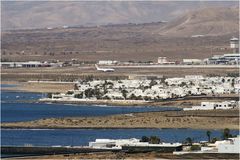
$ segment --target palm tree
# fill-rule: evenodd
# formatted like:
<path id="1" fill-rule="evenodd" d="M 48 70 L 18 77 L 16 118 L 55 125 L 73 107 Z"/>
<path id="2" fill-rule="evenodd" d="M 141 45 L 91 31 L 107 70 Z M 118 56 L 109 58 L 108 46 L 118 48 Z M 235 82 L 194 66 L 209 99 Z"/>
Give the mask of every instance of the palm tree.
<path id="1" fill-rule="evenodd" d="M 225 128 L 223 132 L 223 139 L 229 139 L 227 138 L 231 137 L 230 130 L 231 129 Z"/>
<path id="2" fill-rule="evenodd" d="M 156 136 L 150 136 L 149 141 L 149 143 L 154 144 L 159 144 L 160 142 L 160 138 Z"/>
<path id="3" fill-rule="evenodd" d="M 188 137 L 185 139 L 185 142 L 189 145 L 191 145 L 193 141 L 192 138 Z"/>
<path id="4" fill-rule="evenodd" d="M 206 133 L 208 138 L 208 142 L 212 141 L 211 140 L 211 131 L 208 130 Z"/>
<path id="5" fill-rule="evenodd" d="M 128 91 L 124 89 L 124 90 L 121 91 L 124 98 L 125 100 L 127 97 L 127 95 Z"/>
<path id="6" fill-rule="evenodd" d="M 149 138 L 146 136 L 142 136 L 141 141 L 142 142 L 149 142 Z"/>

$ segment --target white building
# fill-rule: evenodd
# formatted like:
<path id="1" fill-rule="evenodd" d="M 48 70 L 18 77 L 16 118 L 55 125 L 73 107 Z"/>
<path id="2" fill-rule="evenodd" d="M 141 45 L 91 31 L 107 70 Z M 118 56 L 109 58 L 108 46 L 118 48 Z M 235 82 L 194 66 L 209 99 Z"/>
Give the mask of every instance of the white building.
<path id="1" fill-rule="evenodd" d="M 203 63 L 204 62 L 200 59 L 183 59 L 183 64 L 190 65 L 198 65 Z"/>
<path id="2" fill-rule="evenodd" d="M 238 53 L 239 51 L 239 39 L 234 37 L 231 39 L 230 40 L 230 48 L 234 49 L 233 50 L 233 53 Z"/>
<path id="3" fill-rule="evenodd" d="M 226 140 L 217 141 L 213 144 L 208 144 L 208 146 L 201 147 L 202 154 L 203 153 L 233 153 L 231 154 L 235 153 L 239 154 L 240 152 L 239 148 L 240 146 L 240 136 L 238 135 L 237 137 L 233 138 L 229 138 Z"/>
<path id="4" fill-rule="evenodd" d="M 125 146 L 130 147 L 147 147 L 145 148 L 152 147 L 158 147 L 169 148 L 182 147 L 182 143 L 167 143 L 151 144 L 148 142 L 141 142 L 140 139 L 132 138 L 130 139 L 96 139 L 95 142 L 89 142 L 89 147 L 93 148 L 102 149 L 123 149 L 121 148 Z"/>
<path id="5" fill-rule="evenodd" d="M 175 64 L 175 62 L 172 62 L 168 61 L 166 57 L 158 57 L 158 64 Z"/>
<path id="6" fill-rule="evenodd" d="M 106 80 L 80 81 L 77 83 L 78 89 L 71 91 L 74 93 L 70 96 L 74 97 L 74 95 L 79 94 L 83 95 L 82 99 L 88 98 L 89 99 L 112 100 L 117 100 L 121 99 L 126 100 L 138 100 L 153 101 L 171 98 L 180 98 L 188 96 L 206 95 L 231 94 L 238 94 L 240 90 L 240 82 L 239 78 L 233 77 L 208 77 L 196 76 L 187 76 L 184 78 L 166 78 L 154 77 L 154 80 L 148 80 L 145 78 L 141 80 L 137 79 L 129 80 Z M 219 105 L 224 106 L 225 104 L 218 104 L 214 105 L 210 103 L 204 105 L 207 106 L 198 106 L 194 109 L 204 109 L 208 108 L 213 109 L 214 107 L 223 109 Z M 61 95 L 56 95 L 56 98 L 60 98 Z M 68 97 L 70 95 L 65 95 Z M 228 109 L 228 107 L 223 108 Z M 87 93 L 91 92 L 91 94 Z M 228 106 L 230 105 L 226 104 Z"/>
<path id="7" fill-rule="evenodd" d="M 186 108 L 182 109 L 185 111 L 192 110 L 208 110 L 223 109 L 231 109 L 236 107 L 237 105 L 236 101 L 225 101 L 223 102 L 201 102 L 201 106 L 194 106 L 191 108 Z"/>
<path id="8" fill-rule="evenodd" d="M 220 143 L 217 145 L 218 153 L 240 153 L 240 136 L 235 137 L 237 138 L 230 138 L 227 140 L 222 141 L 222 143 Z"/>
<path id="9" fill-rule="evenodd" d="M 205 59 L 204 62 L 204 63 L 209 64 L 239 64 L 240 60 L 240 54 L 238 53 L 233 53 L 231 54 L 215 55 L 213 57 Z"/>
<path id="10" fill-rule="evenodd" d="M 89 147 L 96 148 L 103 148 L 101 149 L 105 148 L 120 149 L 121 149 L 123 145 L 129 145 L 127 144 L 137 143 L 141 141 L 138 139 L 132 138 L 130 139 L 96 139 L 95 142 L 89 142 Z"/>
<path id="11" fill-rule="evenodd" d="M 101 60 L 97 63 L 100 65 L 111 65 L 119 63 L 117 62 L 119 61 L 107 60 Z"/>
<path id="12" fill-rule="evenodd" d="M 12 68 L 18 68 L 22 67 L 25 68 L 40 67 L 48 67 L 52 66 L 50 64 L 46 62 L 34 61 L 29 61 L 27 62 L 1 62 L 0 65 L 1 63 L 1 67 Z"/>

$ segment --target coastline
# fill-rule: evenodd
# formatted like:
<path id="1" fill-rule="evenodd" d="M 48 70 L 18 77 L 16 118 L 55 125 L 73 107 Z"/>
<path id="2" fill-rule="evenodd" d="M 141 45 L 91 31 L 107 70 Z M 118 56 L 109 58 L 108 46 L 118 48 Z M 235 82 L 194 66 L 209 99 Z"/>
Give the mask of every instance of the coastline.
<path id="1" fill-rule="evenodd" d="M 233 99 L 239 100 L 239 96 L 235 94 L 234 94 L 229 95 L 209 96 L 196 96 L 186 97 L 177 99 L 161 100 L 163 101 L 154 102 L 135 100 L 87 100 L 79 99 L 78 101 L 64 100 L 40 100 L 37 102 L 50 103 L 75 104 L 90 105 L 98 105 L 115 106 L 113 105 L 120 106 L 154 106 L 159 107 L 163 106 L 164 107 L 168 106 L 180 108 L 188 107 L 192 107 L 194 105 L 198 105 L 203 101 L 216 101 L 235 100 Z M 55 93 L 53 92 L 65 93 L 69 90 L 73 89 L 73 84 L 65 83 L 39 83 L 35 82 L 33 83 L 29 82 L 7 81 L 3 81 L 0 83 L 5 84 L 15 85 L 17 86 L 6 87 L 2 88 L 2 90 L 23 92 L 42 93 Z"/>
<path id="2" fill-rule="evenodd" d="M 201 104 L 202 101 L 207 101 L 211 102 L 211 101 L 215 102 L 218 101 L 235 100 L 239 100 L 239 99 L 238 95 L 226 95 L 217 97 L 207 96 L 197 96 L 187 97 L 183 98 L 175 99 L 164 100 L 156 102 L 151 101 L 131 100 L 92 100 L 82 99 L 74 100 L 68 99 L 70 100 L 65 99 L 61 100 L 62 99 L 55 100 L 57 99 L 45 99 L 39 100 L 39 102 L 50 103 L 72 104 L 81 104 L 94 105 L 98 105 L 115 106 L 113 105 L 122 106 L 149 106 L 164 107 L 169 106 L 178 108 L 191 107 L 194 105 L 198 105 Z"/>
<path id="3" fill-rule="evenodd" d="M 222 129 L 226 128 L 233 129 L 239 129 L 239 109 L 234 109 L 232 110 L 223 110 L 201 111 L 178 111 L 156 112 L 135 113 L 129 114 L 123 114 L 107 116 L 91 117 L 72 117 L 39 119 L 39 120 L 25 122 L 3 123 L 1 124 L 1 128 L 5 128 L 12 129 L 16 128 L 29 129 L 114 129 L 130 129 L 145 128 L 143 129 L 152 128 L 181 128 L 204 129 Z M 164 107 L 169 106 L 178 108 L 189 107 L 200 104 L 203 100 L 210 101 L 220 101 L 238 99 L 238 95 L 225 95 L 217 97 L 205 96 L 195 96 L 172 100 L 168 100 L 159 102 L 135 101 L 115 100 L 116 101 L 106 100 L 95 100 L 87 101 L 83 100 L 75 101 L 37 101 L 41 103 L 50 103 L 73 104 L 115 106 L 149 106 Z M 60 86 L 64 87 L 63 83 L 55 84 L 49 84 L 42 90 L 41 87 L 47 84 L 45 83 L 40 85 L 37 83 L 20 82 L 8 81 L 1 84 L 16 84 L 17 86 L 6 88 L 13 91 L 25 91 L 30 92 L 34 89 L 39 92 L 44 90 L 53 91 L 56 89 L 63 90 Z"/>
<path id="4" fill-rule="evenodd" d="M 2 123 L 0 128 L 29 129 L 139 129 L 174 128 L 180 128 L 203 129 L 222 129 L 226 128 L 233 129 L 239 129 L 239 110 L 238 109 L 234 110 L 202 111 L 178 111 L 156 112 L 137 113 L 127 114 L 123 114 L 107 116 L 91 117 L 76 117 L 54 118 L 48 118 L 37 120 L 24 122 Z"/>
<path id="5" fill-rule="evenodd" d="M 17 85 L 16 86 L 6 87 L 2 88 L 2 89 L 10 91 L 21 91 L 25 92 L 40 93 L 44 93 L 61 92 L 66 92 L 71 89 L 73 89 L 73 84 L 71 83 L 39 83 L 33 82 L 35 83 L 30 82 L 26 82 L 12 81 L 1 81 L 1 84 L 13 85 Z"/>

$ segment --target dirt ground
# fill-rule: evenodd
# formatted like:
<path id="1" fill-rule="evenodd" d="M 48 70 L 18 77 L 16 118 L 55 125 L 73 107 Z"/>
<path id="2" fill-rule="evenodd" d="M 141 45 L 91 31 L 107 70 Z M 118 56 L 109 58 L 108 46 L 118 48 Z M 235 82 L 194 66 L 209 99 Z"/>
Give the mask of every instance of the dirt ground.
<path id="1" fill-rule="evenodd" d="M 37 83 L 39 82 L 33 83 L 26 82 L 8 81 L 2 81 L 1 84 L 6 84 L 15 85 L 17 86 L 9 87 L 5 87 L 3 88 L 4 90 L 17 91 L 33 92 L 40 93 L 53 93 L 57 92 L 64 93 L 74 88 L 74 84 L 72 83 Z"/>
<path id="2" fill-rule="evenodd" d="M 226 128 L 233 129 L 239 129 L 239 109 L 235 109 L 231 110 L 224 110 L 202 111 L 178 111 L 156 112 L 138 113 L 126 114 L 112 115 L 108 116 L 92 117 L 83 117 L 49 118 L 32 121 L 24 122 L 6 123 L 2 123 L 0 127 L 7 128 L 96 128 L 94 129 L 103 128 L 183 128 L 206 129 L 222 129 Z"/>
<path id="3" fill-rule="evenodd" d="M 100 72 L 95 69 L 94 64 L 89 66 L 75 67 L 64 67 L 54 68 L 50 67 L 40 68 L 1 68 L 1 77 L 2 81 L 19 81 L 40 80 L 71 81 L 75 81 L 81 79 L 87 78 L 87 77 L 91 76 L 96 79 L 125 79 L 130 77 L 128 76 L 143 75 L 154 75 L 168 77 L 183 77 L 186 75 L 192 75 L 215 76 L 226 76 L 229 74 L 239 74 L 239 68 L 178 68 L 176 65 L 176 68 L 119 68 L 115 69 L 115 72 Z"/>
<path id="4" fill-rule="evenodd" d="M 239 159 L 239 155 L 237 154 L 190 154 L 178 155 L 174 155 L 171 153 L 159 153 L 155 152 L 143 153 L 139 153 L 129 154 L 121 152 L 115 152 L 117 153 L 109 152 L 101 152 L 99 153 L 83 153 L 79 154 L 61 155 L 55 155 L 39 156 L 23 157 L 15 158 L 11 158 L 12 160 L 16 159 L 17 160 L 21 159 L 28 160 L 54 160 L 63 159 L 67 160 L 72 159 L 132 159 L 130 160 L 136 159 L 140 160 L 151 159 Z"/>
<path id="5" fill-rule="evenodd" d="M 135 61 L 157 61 L 157 57 L 166 57 L 172 60 L 180 60 L 184 58 L 207 58 L 216 55 L 228 53 L 232 52 L 229 46 L 229 41 L 232 36 L 238 36 L 238 29 L 236 29 L 236 33 L 226 35 L 214 36 L 207 36 L 195 38 L 191 37 L 172 37 L 161 35 L 159 33 L 159 28 L 162 24 L 153 24 L 148 25 L 130 26 L 132 25 L 110 27 L 112 26 L 100 27 L 78 28 L 47 30 L 23 30 L 12 32 L 6 32 L 2 33 L 2 59 L 10 61 L 49 60 L 57 59 L 60 60 L 66 60 L 77 59 L 81 61 L 115 60 L 124 61 L 134 60 Z"/>

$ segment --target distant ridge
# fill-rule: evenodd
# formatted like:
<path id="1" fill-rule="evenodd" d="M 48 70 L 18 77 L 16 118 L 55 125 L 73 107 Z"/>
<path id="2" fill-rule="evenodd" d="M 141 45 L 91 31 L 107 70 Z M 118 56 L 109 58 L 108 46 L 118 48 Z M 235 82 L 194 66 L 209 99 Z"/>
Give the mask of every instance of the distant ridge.
<path id="1" fill-rule="evenodd" d="M 238 2 L 224 1 L 213 2 L 201 1 L 178 2 L 170 1 L 131 1 L 100 1 L 102 2 L 94 1 L 46 1 L 3 1 L 1 7 L 1 30 L 23 29 L 52 28 L 66 26 L 93 26 L 111 24 L 144 23 L 148 23 L 162 21 L 169 21 L 188 11 L 195 10 L 200 8 L 219 7 L 231 7 L 238 6 Z"/>
<path id="2" fill-rule="evenodd" d="M 174 36 L 191 36 L 195 35 L 214 36 L 224 35 L 233 33 L 237 33 L 239 30 L 239 8 L 229 8 L 218 7 L 214 8 L 208 8 L 190 12 L 182 16 L 177 18 L 158 30 L 159 34 L 163 35 Z"/>

